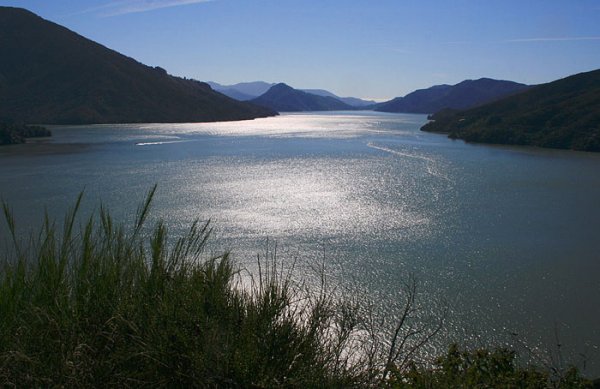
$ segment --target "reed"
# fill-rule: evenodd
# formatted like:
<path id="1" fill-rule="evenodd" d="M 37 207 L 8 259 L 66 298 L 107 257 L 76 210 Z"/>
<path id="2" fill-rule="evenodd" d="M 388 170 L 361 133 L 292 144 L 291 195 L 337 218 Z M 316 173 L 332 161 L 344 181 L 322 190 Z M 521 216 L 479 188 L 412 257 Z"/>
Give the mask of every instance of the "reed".
<path id="1" fill-rule="evenodd" d="M 209 222 L 194 222 L 185 235 L 171 243 L 166 225 L 160 221 L 150 228 L 145 225 L 156 188 L 152 188 L 140 208 L 132 227 L 128 229 L 116 222 L 104 208 L 81 222 L 80 212 L 81 195 L 60 225 L 46 216 L 39 232 L 24 240 L 20 239 L 15 220 L 7 204 L 3 208 L 10 246 L 0 258 L 0 385 L 4 387 L 44 387 L 51 386 L 84 387 L 112 386 L 237 387 L 357 387 L 402 386 L 412 383 L 437 382 L 432 370 L 418 370 L 412 360 L 412 346 L 435 335 L 437 328 L 413 327 L 408 323 L 415 295 L 408 289 L 406 309 L 388 342 L 375 336 L 381 332 L 369 325 L 359 305 L 350 298 L 331 291 L 322 277 L 321 286 L 309 288 L 293 279 L 293 268 L 287 268 L 273 255 L 259 261 L 258 274 L 246 275 L 233 263 L 227 252 L 212 257 L 205 249 L 212 231 Z M 414 378 L 420 371 L 423 381 Z"/>

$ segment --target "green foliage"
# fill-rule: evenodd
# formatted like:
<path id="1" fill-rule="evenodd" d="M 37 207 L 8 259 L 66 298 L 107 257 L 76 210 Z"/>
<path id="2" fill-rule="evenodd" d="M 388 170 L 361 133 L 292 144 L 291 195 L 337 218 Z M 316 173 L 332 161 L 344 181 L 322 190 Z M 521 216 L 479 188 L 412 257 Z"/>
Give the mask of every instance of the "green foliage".
<path id="1" fill-rule="evenodd" d="M 212 258 L 203 252 L 211 232 L 209 223 L 194 223 L 186 235 L 168 246 L 168 229 L 159 221 L 150 232 L 143 228 L 153 191 L 139 211 L 134 227 L 129 232 L 115 223 L 107 212 L 101 209 L 97 217 L 92 217 L 77 231 L 76 222 L 80 199 L 64 221 L 62 231 L 47 218 L 38 236 L 22 245 L 19 241 L 14 220 L 8 207 L 4 205 L 5 219 L 13 241 L 11 252 L 4 254 L 0 276 L 0 386 L 161 386 L 235 386 L 248 387 L 315 386 L 342 387 L 358 385 L 364 379 L 359 368 L 351 369 L 341 352 L 347 340 L 339 329 L 347 327 L 348 310 L 329 293 L 310 294 L 294 284 L 275 259 L 262 263 L 259 278 L 244 286 L 227 253 Z"/>
<path id="2" fill-rule="evenodd" d="M 24 143 L 26 138 L 35 137 L 42 137 L 51 136 L 51 132 L 45 128 L 40 126 L 22 125 L 13 124 L 5 123 L 0 123 L 0 145 L 11 144 Z"/>
<path id="3" fill-rule="evenodd" d="M 544 371 L 530 367 L 520 367 L 516 362 L 516 352 L 507 349 L 463 351 L 459 350 L 458 345 L 451 345 L 446 355 L 438 358 L 432 368 L 420 368 L 413 364 L 406 372 L 395 371 L 390 382 L 391 386 L 397 388 L 532 388 L 592 388 L 591 382 L 581 378 L 576 369 L 572 368 L 568 370 L 561 377 L 551 377 L 548 371 Z"/>
<path id="4" fill-rule="evenodd" d="M 217 256 L 206 255 L 206 245 L 211 234 L 210 222 L 194 222 L 186 234 L 173 242 L 169 239 L 167 227 L 160 221 L 151 229 L 145 227 L 155 187 L 140 208 L 130 230 L 116 223 L 103 207 L 86 220 L 77 215 L 83 196 L 67 214 L 61 228 L 46 215 L 40 233 L 22 241 L 8 204 L 2 204 L 10 245 L 0 256 L 0 387 L 51 387 L 159 386 L 181 387 L 542 387 L 555 383 L 575 388 L 587 385 L 573 369 L 559 381 L 552 381 L 547 373 L 516 368 L 514 353 L 505 350 L 495 351 L 460 352 L 455 346 L 430 369 L 417 368 L 417 351 L 440 331 L 442 320 L 432 327 L 415 320 L 419 311 L 415 281 L 411 280 L 400 299 L 404 299 L 403 309 L 387 340 L 378 336 L 386 331 L 372 323 L 381 322 L 347 296 L 341 296 L 328 287 L 323 269 L 318 272 L 320 284 L 310 288 L 292 280 L 293 267 L 286 269 L 272 255 L 258 262 L 258 276 L 244 275 L 234 265 L 227 252 Z"/>

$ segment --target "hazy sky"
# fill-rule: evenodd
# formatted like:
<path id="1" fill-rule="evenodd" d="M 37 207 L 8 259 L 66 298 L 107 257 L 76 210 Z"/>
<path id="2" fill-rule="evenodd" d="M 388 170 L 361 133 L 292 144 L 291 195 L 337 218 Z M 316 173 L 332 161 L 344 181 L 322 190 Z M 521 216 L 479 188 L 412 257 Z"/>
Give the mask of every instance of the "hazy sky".
<path id="1" fill-rule="evenodd" d="M 47 19 L 65 26 L 82 35 L 149 65 L 163 67 L 171 74 L 226 84 L 247 81 L 285 82 L 296 88 L 324 88 L 339 95 L 382 99 L 405 95 L 412 90 L 442 83 L 454 84 L 463 80 L 487 77 L 530 83 L 542 83 L 576 73 L 600 68 L 600 0 L 447 0 L 443 1 L 391 0 L 40 0 L 0 1 L 0 5 L 24 7 Z"/>

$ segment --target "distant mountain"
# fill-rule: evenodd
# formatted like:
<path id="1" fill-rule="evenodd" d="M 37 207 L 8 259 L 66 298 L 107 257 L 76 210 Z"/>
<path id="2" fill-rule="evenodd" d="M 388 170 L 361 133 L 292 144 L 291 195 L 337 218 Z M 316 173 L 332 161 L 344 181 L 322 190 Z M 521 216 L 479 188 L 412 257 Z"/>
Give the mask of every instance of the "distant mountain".
<path id="1" fill-rule="evenodd" d="M 279 83 L 270 88 L 266 93 L 252 100 L 250 102 L 281 112 L 318 111 L 341 110 L 351 110 L 355 108 L 332 97 L 326 96 L 320 96 L 295 89 L 283 83 Z"/>
<path id="2" fill-rule="evenodd" d="M 83 37 L 57 24 L 47 21 L 24 9 L 0 6 L 0 121 L 56 124 L 138 122 L 193 122 L 249 119 L 276 114 L 271 110 L 246 103 L 241 103 L 212 90 L 207 83 L 170 76 L 160 67 L 149 67 Z"/>
<path id="3" fill-rule="evenodd" d="M 261 81 L 249 82 L 228 85 L 224 85 L 214 82 L 209 81 L 208 84 L 215 90 L 239 101 L 248 101 L 260 96 L 268 91 L 275 84 Z M 360 99 L 353 97 L 340 97 L 326 90 L 320 89 L 299 89 L 302 91 L 315 95 L 325 97 L 330 97 L 345 103 L 353 107 L 365 107 L 374 105 L 377 102 Z"/>
<path id="4" fill-rule="evenodd" d="M 375 106 L 374 110 L 385 112 L 410 113 L 434 113 L 446 108 L 455 109 L 466 109 L 497 100 L 503 97 L 526 90 L 530 86 L 510 81 L 503 81 L 486 78 L 482 78 L 477 80 L 467 80 L 455 85 L 437 85 L 427 89 L 417 90 L 403 97 L 398 97 L 390 101 L 381 103 Z"/>
<path id="5" fill-rule="evenodd" d="M 354 107 L 364 107 L 371 106 L 377 103 L 374 101 L 368 100 L 364 100 L 359 98 L 351 97 L 340 97 L 326 90 L 320 89 L 302 89 L 302 91 L 316 95 L 326 97 L 330 97 L 334 98 Z"/>
<path id="6" fill-rule="evenodd" d="M 549 83 L 536 86 L 526 91 L 483 106 L 460 112 L 443 111 L 432 116 L 433 121 L 422 127 L 423 131 L 448 133 L 451 138 L 459 138 L 471 142 L 528 145 L 543 147 L 592 151 L 600 151 L 600 70 L 575 75 Z"/>
<path id="7" fill-rule="evenodd" d="M 366 100 L 358 98 L 352 97 L 344 97 L 340 98 L 340 100 L 345 103 L 355 107 L 358 108 L 371 109 L 377 102 L 373 100 Z"/>
<path id="8" fill-rule="evenodd" d="M 208 82 L 209 85 L 215 90 L 237 100 L 244 101 L 250 100 L 263 94 L 275 84 L 261 81 L 257 81 L 253 82 L 246 82 L 229 85 L 224 85 L 214 82 Z"/>
<path id="9" fill-rule="evenodd" d="M 249 95 L 241 92 L 235 89 L 224 89 L 220 90 L 213 87 L 213 89 L 233 99 L 240 101 L 248 101 L 258 96 Z"/>
<path id="10" fill-rule="evenodd" d="M 341 98 L 333 93 L 323 89 L 300 89 L 301 91 L 312 94 L 325 97 L 331 97 L 339 100 Z"/>

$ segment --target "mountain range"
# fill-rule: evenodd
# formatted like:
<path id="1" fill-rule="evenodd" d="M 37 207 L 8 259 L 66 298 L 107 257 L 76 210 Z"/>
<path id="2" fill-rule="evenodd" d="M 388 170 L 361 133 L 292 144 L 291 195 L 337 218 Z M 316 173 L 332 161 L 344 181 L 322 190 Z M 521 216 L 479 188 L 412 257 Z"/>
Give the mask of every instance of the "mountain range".
<path id="1" fill-rule="evenodd" d="M 386 102 L 378 104 L 374 107 L 374 111 L 401 113 L 434 113 L 446 108 L 455 109 L 465 109 L 470 108 L 497 100 L 503 97 L 523 91 L 530 87 L 526 85 L 510 81 L 496 80 L 488 78 L 483 78 L 476 80 L 466 80 L 454 85 L 438 85 L 425 89 L 417 90 L 402 97 L 398 97 Z"/>
<path id="2" fill-rule="evenodd" d="M 79 35 L 57 24 L 47 21 L 24 9 L 0 6 L 0 121 L 54 124 L 149 122 L 200 122 L 250 119 L 275 115 L 274 110 L 235 100 L 212 90 L 208 84 L 193 80 L 171 76 L 163 68 L 147 66 Z"/>
<path id="3" fill-rule="evenodd" d="M 445 110 L 431 116 L 432 121 L 421 128 L 424 131 L 447 133 L 452 138 L 464 139 L 469 142 L 528 145 L 543 147 L 592 151 L 600 151 L 600 70 L 578 74 L 545 84 L 541 84 L 521 93 L 481 106 L 463 111 Z"/>
<path id="4" fill-rule="evenodd" d="M 242 101 L 247 101 L 258 97 L 265 93 L 276 84 L 262 81 L 247 82 L 229 85 L 224 85 L 210 81 L 207 83 L 215 90 L 235 99 Z M 375 101 L 365 100 L 354 97 L 340 97 L 329 91 L 322 89 L 298 89 L 300 90 L 314 95 L 333 98 L 353 107 L 368 107 L 377 103 Z"/>
<path id="5" fill-rule="evenodd" d="M 226 86 L 214 83 L 213 88 L 239 94 L 236 100 L 214 90 L 207 83 L 169 75 L 165 69 L 144 65 L 21 8 L 0 7 L 0 121 L 7 124 L 1 131 L 6 142 L 17 142 L 28 136 L 49 134 L 35 127 L 22 127 L 24 123 L 68 124 L 148 122 L 193 122 L 239 120 L 276 115 L 278 111 L 315 111 L 369 109 L 388 112 L 435 113 L 422 130 L 447 133 L 450 137 L 475 142 L 534 145 L 535 146 L 600 151 L 600 70 L 579 74 L 549 83 L 535 86 L 486 78 L 464 81 L 455 85 L 437 85 L 379 104 L 353 98 L 341 98 L 323 89 L 298 90 L 282 83 L 274 84 L 260 81 Z"/>
<path id="6" fill-rule="evenodd" d="M 389 112 L 431 113 L 446 108 L 467 108 L 528 88 L 522 84 L 488 79 L 468 80 L 453 86 L 443 85 L 416 91 L 404 97 L 380 104 L 355 98 L 343 98 L 323 89 L 298 90 L 283 84 L 275 84 L 259 81 L 231 85 L 209 84 L 189 79 L 171 76 L 163 68 L 147 66 L 85 38 L 57 24 L 47 21 L 24 9 L 0 6 L 0 114 L 0 121 L 57 124 L 136 122 L 190 122 L 251 119 L 273 115 L 278 111 L 288 111 L 372 109 Z"/>
<path id="7" fill-rule="evenodd" d="M 351 97 L 342 98 L 324 89 L 296 89 L 313 95 L 334 99 L 349 106 L 344 108 L 331 100 L 329 104 L 293 104 L 288 96 L 288 101 L 279 103 L 288 111 L 304 111 L 311 106 L 325 107 L 318 110 L 329 110 L 326 106 L 331 105 L 333 110 L 344 109 L 360 109 L 399 113 L 434 113 L 446 108 L 457 109 L 466 109 L 497 100 L 503 97 L 526 90 L 530 86 L 510 81 L 496 80 L 488 78 L 483 78 L 476 80 L 466 80 L 455 85 L 438 85 L 412 92 L 403 97 L 398 97 L 382 103 Z M 251 101 L 275 109 L 274 95 L 268 96 L 264 99 L 258 99 L 276 84 L 259 81 L 227 85 L 223 85 L 212 82 L 208 82 L 214 89 L 240 101 Z"/>

